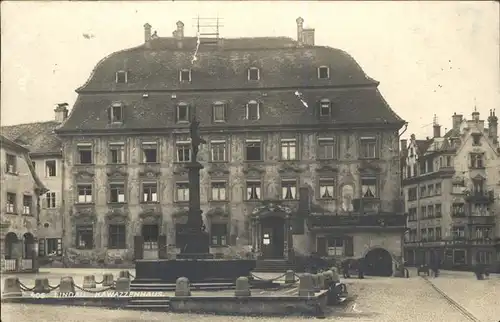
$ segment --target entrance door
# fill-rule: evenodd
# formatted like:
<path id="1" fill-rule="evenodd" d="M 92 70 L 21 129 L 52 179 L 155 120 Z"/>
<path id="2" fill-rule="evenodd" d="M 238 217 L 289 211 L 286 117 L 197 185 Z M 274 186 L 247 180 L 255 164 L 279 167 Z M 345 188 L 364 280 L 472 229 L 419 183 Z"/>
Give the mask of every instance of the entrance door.
<path id="1" fill-rule="evenodd" d="M 144 224 L 142 227 L 141 232 L 144 242 L 143 259 L 158 259 L 158 251 L 159 229 L 159 224 Z"/>
<path id="2" fill-rule="evenodd" d="M 284 257 L 284 241 L 285 236 L 284 231 L 284 219 L 277 217 L 271 217 L 261 220 L 262 234 L 261 246 L 262 252 L 262 257 L 265 258 L 270 259 L 274 258 L 278 259 Z"/>
<path id="3" fill-rule="evenodd" d="M 371 250 L 366 254 L 364 262 L 365 270 L 365 275 L 376 276 L 387 276 L 385 277 L 391 276 L 393 272 L 392 265 L 392 257 L 390 253 L 386 250 L 381 248 L 378 248 Z"/>

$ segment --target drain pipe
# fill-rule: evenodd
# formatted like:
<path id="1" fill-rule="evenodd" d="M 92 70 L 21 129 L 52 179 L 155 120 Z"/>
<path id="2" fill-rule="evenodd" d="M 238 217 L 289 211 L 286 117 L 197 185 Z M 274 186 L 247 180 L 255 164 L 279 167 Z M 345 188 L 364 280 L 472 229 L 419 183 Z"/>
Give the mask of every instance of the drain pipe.
<path id="1" fill-rule="evenodd" d="M 398 145 L 398 157 L 397 161 L 398 167 L 397 173 L 399 174 L 400 178 L 398 181 L 399 183 L 399 190 L 400 196 L 399 200 L 402 201 L 404 197 L 403 188 L 402 182 L 403 182 L 402 174 L 401 161 L 401 154 L 400 139 L 402 136 L 407 130 L 408 126 L 408 122 L 405 122 L 403 131 L 400 134 L 398 130 L 398 141 L 397 139 Z M 404 267 L 405 259 L 405 253 L 404 255 L 405 249 L 404 244 L 405 240 L 405 236 L 407 228 L 407 221 L 405 209 L 402 210 L 405 214 L 405 224 L 404 226 L 405 228 L 400 238 L 401 252 L 401 267 Z M 404 202 L 400 202 L 403 206 L 404 208 Z"/>

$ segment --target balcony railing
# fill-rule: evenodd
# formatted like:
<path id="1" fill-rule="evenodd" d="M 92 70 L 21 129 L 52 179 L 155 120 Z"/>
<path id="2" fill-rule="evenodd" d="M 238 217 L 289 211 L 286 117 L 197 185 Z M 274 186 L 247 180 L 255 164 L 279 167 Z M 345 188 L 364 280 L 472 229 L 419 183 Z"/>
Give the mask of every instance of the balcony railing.
<path id="1" fill-rule="evenodd" d="M 339 227 L 371 227 L 375 228 L 394 227 L 404 228 L 406 224 L 406 216 L 399 214 L 378 214 L 374 215 L 310 215 L 307 220 L 309 229 L 315 229 Z"/>
<path id="2" fill-rule="evenodd" d="M 467 202 L 478 203 L 490 203 L 494 202 L 495 196 L 494 197 L 494 192 L 495 191 L 492 190 L 488 191 L 466 191 L 465 195 L 465 199 Z"/>

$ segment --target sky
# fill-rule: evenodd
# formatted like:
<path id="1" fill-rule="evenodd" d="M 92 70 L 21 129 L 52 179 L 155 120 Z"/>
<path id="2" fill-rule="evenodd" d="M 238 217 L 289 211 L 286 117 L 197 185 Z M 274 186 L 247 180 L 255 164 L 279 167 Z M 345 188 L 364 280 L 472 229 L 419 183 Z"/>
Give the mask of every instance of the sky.
<path id="1" fill-rule="evenodd" d="M 315 28 L 315 41 L 317 45 L 329 46 L 345 50 L 354 57 L 368 75 L 380 82 L 379 89 L 393 110 L 410 124 L 403 138 L 414 132 L 418 137 L 432 136 L 432 122 L 435 113 L 443 131 L 451 126 L 451 115 L 455 112 L 469 119 L 475 105 L 483 119 L 487 118 L 490 109 L 497 109 L 496 114 L 500 115 L 500 101 L 499 2 L 468 2 L 449 1 L 437 2 L 267 2 L 197 2 L 193 1 L 175 2 L 118 1 L 114 2 L 53 2 L 1 1 L 1 124 L 5 125 L 52 120 L 56 103 L 67 102 L 72 106 L 77 96 L 75 89 L 84 84 L 99 60 L 113 52 L 142 44 L 144 40 L 144 23 L 149 23 L 159 36 L 171 36 L 178 20 L 185 22 L 185 36 L 195 36 L 194 19 L 198 16 L 205 18 L 221 17 L 221 36 L 227 38 L 239 37 L 284 36 L 296 38 L 296 17 L 304 17 L 306 27 Z"/>

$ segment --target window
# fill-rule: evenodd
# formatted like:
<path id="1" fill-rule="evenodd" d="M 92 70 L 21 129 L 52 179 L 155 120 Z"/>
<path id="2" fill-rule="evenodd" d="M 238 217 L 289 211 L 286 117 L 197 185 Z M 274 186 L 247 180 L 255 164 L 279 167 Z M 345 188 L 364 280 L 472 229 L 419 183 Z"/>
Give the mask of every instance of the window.
<path id="1" fill-rule="evenodd" d="M 48 238 L 44 241 L 46 241 L 46 249 L 47 255 L 54 256 L 61 256 L 62 254 L 62 242 L 61 238 Z"/>
<path id="2" fill-rule="evenodd" d="M 93 238 L 93 226 L 91 225 L 77 225 L 76 228 L 76 247 L 80 249 L 93 249 L 94 245 Z"/>
<path id="3" fill-rule="evenodd" d="M 327 117 L 331 115 L 331 103 L 329 100 L 325 99 L 320 101 L 320 109 L 319 113 L 321 117 Z"/>
<path id="4" fill-rule="evenodd" d="M 434 185 L 430 184 L 432 185 L 430 185 L 427 187 L 428 195 L 429 196 L 433 196 L 434 194 Z"/>
<path id="5" fill-rule="evenodd" d="M 329 68 L 326 66 L 322 66 L 318 68 L 318 79 L 328 79 L 330 75 L 329 74 Z"/>
<path id="6" fill-rule="evenodd" d="M 227 245 L 227 237 L 228 233 L 227 224 L 220 224 L 213 223 L 210 227 L 211 243 L 212 245 L 217 246 L 223 246 Z"/>
<path id="7" fill-rule="evenodd" d="M 328 255 L 331 256 L 343 256 L 344 254 L 344 242 L 342 238 L 329 238 L 327 239 L 328 251 Z"/>
<path id="8" fill-rule="evenodd" d="M 113 103 L 111 107 L 108 108 L 108 119 L 110 123 L 122 123 L 124 119 L 123 118 L 123 107 L 122 103 Z"/>
<path id="9" fill-rule="evenodd" d="M 261 149 L 261 144 L 260 140 L 247 140 L 246 143 L 245 152 L 246 161 L 260 161 L 262 160 Z"/>
<path id="10" fill-rule="evenodd" d="M 478 251 L 476 255 L 476 260 L 478 263 L 485 264 L 491 264 L 492 262 L 492 252 L 488 251 Z"/>
<path id="11" fill-rule="evenodd" d="M 427 207 L 425 206 L 421 206 L 420 209 L 421 210 L 421 214 L 420 218 L 425 219 L 423 218 L 427 218 Z"/>
<path id="12" fill-rule="evenodd" d="M 415 208 L 409 208 L 408 211 L 408 221 L 416 221 L 417 219 L 417 209 Z"/>
<path id="13" fill-rule="evenodd" d="M 281 184 L 282 194 L 282 199 L 285 200 L 295 200 L 297 197 L 297 181 L 295 180 L 282 180 Z"/>
<path id="14" fill-rule="evenodd" d="M 442 217 L 442 208 L 441 204 L 436 204 L 435 206 L 434 213 L 435 217 L 439 218 Z"/>
<path id="15" fill-rule="evenodd" d="M 328 179 L 319 178 L 319 190 L 320 194 L 319 198 L 324 199 L 333 199 L 334 197 L 334 178 Z"/>
<path id="16" fill-rule="evenodd" d="M 159 226 L 156 224 L 144 224 L 143 226 L 142 224 L 141 232 L 144 239 L 144 249 L 150 250 L 154 250 L 158 248 L 159 230 Z"/>
<path id="17" fill-rule="evenodd" d="M 191 143 L 188 141 L 178 141 L 176 145 L 177 149 L 177 162 L 190 162 L 191 160 Z"/>
<path id="18" fill-rule="evenodd" d="M 23 209 L 22 214 L 24 215 L 28 215 L 32 214 L 32 205 L 33 201 L 32 196 L 28 195 L 23 195 Z"/>
<path id="19" fill-rule="evenodd" d="M 143 163 L 156 163 L 158 162 L 157 155 L 157 143 L 155 142 L 143 142 L 142 145 L 143 159 Z"/>
<path id="20" fill-rule="evenodd" d="M 465 209 L 464 204 L 458 203 L 456 203 L 452 205 L 452 216 L 460 217 L 465 215 Z"/>
<path id="21" fill-rule="evenodd" d="M 376 198 L 378 194 L 377 193 L 377 182 L 376 178 L 370 177 L 366 177 L 361 179 L 362 193 L 362 198 Z"/>
<path id="22" fill-rule="evenodd" d="M 436 227 L 435 230 L 435 239 L 439 241 L 440 239 L 441 241 L 442 235 L 442 231 L 441 227 Z"/>
<path id="23" fill-rule="evenodd" d="M 259 103 L 255 101 L 250 101 L 246 106 L 246 119 L 249 120 L 259 120 L 260 118 L 260 103 Z"/>
<path id="24" fill-rule="evenodd" d="M 7 154 L 6 155 L 6 171 L 9 173 L 15 173 L 16 171 L 16 162 L 17 160 L 15 155 Z"/>
<path id="25" fill-rule="evenodd" d="M 177 183 L 176 186 L 176 201 L 183 202 L 189 201 L 189 187 L 188 183 Z"/>
<path id="26" fill-rule="evenodd" d="M 480 146 L 481 144 L 481 134 L 477 133 L 473 133 L 472 136 L 473 141 L 472 145 L 475 146 Z"/>
<path id="27" fill-rule="evenodd" d="M 109 148 L 109 163 L 112 164 L 121 164 L 125 163 L 125 151 L 124 144 L 122 143 L 110 143 Z"/>
<path id="28" fill-rule="evenodd" d="M 252 81 L 256 81 L 260 79 L 260 71 L 259 69 L 255 67 L 252 67 L 248 69 L 248 80 Z"/>
<path id="29" fill-rule="evenodd" d="M 226 120 L 226 104 L 225 104 L 221 102 L 215 102 L 213 106 L 213 121 L 216 122 L 225 122 Z"/>
<path id="30" fill-rule="evenodd" d="M 427 239 L 427 229 L 422 229 L 420 230 L 421 236 L 421 240 L 423 241 L 427 241 L 428 237 Z"/>
<path id="31" fill-rule="evenodd" d="M 376 138 L 374 137 L 361 137 L 360 142 L 360 158 L 364 158 L 368 159 L 373 158 L 371 159 L 376 158 Z"/>
<path id="32" fill-rule="evenodd" d="M 414 229 L 412 229 L 412 231 L 411 229 L 409 233 L 410 237 L 411 238 L 409 238 L 411 242 L 413 242 L 417 241 L 417 231 Z"/>
<path id="33" fill-rule="evenodd" d="M 434 228 L 429 228 L 427 232 L 427 237 L 429 241 L 431 241 L 435 240 L 435 232 Z"/>
<path id="34" fill-rule="evenodd" d="M 452 235 L 453 239 L 461 239 L 465 238 L 465 228 L 463 227 L 453 227 L 452 230 Z"/>
<path id="35" fill-rule="evenodd" d="M 408 191 L 408 201 L 412 201 L 417 200 L 417 188 L 415 187 L 413 188 L 409 188 Z"/>
<path id="36" fill-rule="evenodd" d="M 158 202 L 157 185 L 156 181 L 153 183 L 143 183 L 143 202 L 147 203 L 152 202 L 150 203 Z"/>
<path id="37" fill-rule="evenodd" d="M 189 122 L 189 107 L 187 104 L 183 103 L 179 103 L 177 106 L 177 111 L 176 116 L 177 122 Z"/>
<path id="38" fill-rule="evenodd" d="M 475 194 L 482 194 L 484 189 L 484 181 L 481 179 L 473 179 L 473 187 L 472 192 Z"/>
<path id="39" fill-rule="evenodd" d="M 330 160 L 335 158 L 335 150 L 334 146 L 335 146 L 333 138 L 319 137 L 318 140 L 318 148 L 317 155 L 318 159 L 323 160 Z"/>
<path id="40" fill-rule="evenodd" d="M 221 200 L 226 200 L 227 196 L 226 195 L 226 183 L 224 182 L 212 182 L 211 185 L 211 196 L 212 200 L 223 201 Z"/>
<path id="41" fill-rule="evenodd" d="M 429 205 L 427 209 L 427 214 L 428 218 L 433 218 L 434 216 L 434 207 L 433 205 Z"/>
<path id="42" fill-rule="evenodd" d="M 212 162 L 225 162 L 226 160 L 226 141 L 222 140 L 214 140 L 210 142 L 211 150 L 211 158 Z"/>
<path id="43" fill-rule="evenodd" d="M 46 177 L 55 177 L 56 175 L 56 161 L 54 160 L 48 160 L 45 162 L 46 172 Z"/>
<path id="44" fill-rule="evenodd" d="M 436 183 L 435 186 L 435 195 L 441 195 L 441 183 Z"/>
<path id="45" fill-rule="evenodd" d="M 123 224 L 116 224 L 112 225 L 109 225 L 108 230 L 108 248 L 113 249 L 126 249 L 126 226 Z"/>
<path id="46" fill-rule="evenodd" d="M 125 71 L 120 71 L 116 72 L 116 83 L 127 83 L 128 73 Z"/>
<path id="47" fill-rule="evenodd" d="M 6 212 L 9 213 L 16 213 L 16 194 L 14 193 L 7 193 L 7 197 Z"/>
<path id="48" fill-rule="evenodd" d="M 180 75 L 179 75 L 181 83 L 182 82 L 191 82 L 191 70 L 189 69 L 183 69 L 180 71 Z"/>
<path id="49" fill-rule="evenodd" d="M 56 193 L 54 192 L 49 192 L 47 193 L 46 194 L 46 203 L 45 207 L 48 209 L 51 209 L 56 208 Z"/>
<path id="50" fill-rule="evenodd" d="M 492 228 L 490 227 L 476 227 L 475 230 L 475 239 L 484 239 L 491 238 L 492 236 Z"/>
<path id="51" fill-rule="evenodd" d="M 452 167 L 453 165 L 453 157 L 451 156 L 446 156 L 446 166 L 448 167 Z"/>
<path id="52" fill-rule="evenodd" d="M 427 188 L 426 186 L 422 186 L 421 188 L 420 186 L 420 196 L 421 198 L 426 197 L 427 197 Z"/>
<path id="53" fill-rule="evenodd" d="M 484 154 L 472 153 L 470 155 L 470 162 L 471 160 L 470 167 L 473 168 L 477 169 L 480 168 L 484 168 L 483 155 Z"/>
<path id="54" fill-rule="evenodd" d="M 78 158 L 79 156 L 78 162 L 81 164 L 91 164 L 93 163 L 92 152 L 92 145 L 90 144 L 82 144 L 77 146 L 78 152 Z"/>
<path id="55" fill-rule="evenodd" d="M 466 263 L 466 251 L 464 250 L 453 250 L 453 264 L 456 265 L 465 265 Z"/>
<path id="56" fill-rule="evenodd" d="M 260 200 L 261 198 L 261 182 L 259 181 L 247 181 L 246 186 L 247 196 L 247 200 Z"/>
<path id="57" fill-rule="evenodd" d="M 78 203 L 92 203 L 93 198 L 92 197 L 92 185 L 88 184 L 83 184 L 85 185 L 78 185 Z"/>
<path id="58" fill-rule="evenodd" d="M 297 145 L 295 139 L 282 139 L 281 142 L 281 159 L 284 160 L 295 160 L 297 159 L 296 150 Z"/>
<path id="59" fill-rule="evenodd" d="M 111 183 L 110 186 L 110 203 L 125 203 L 125 185 L 122 183 Z"/>

